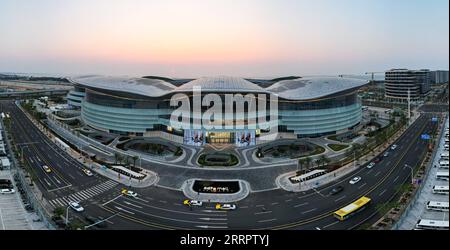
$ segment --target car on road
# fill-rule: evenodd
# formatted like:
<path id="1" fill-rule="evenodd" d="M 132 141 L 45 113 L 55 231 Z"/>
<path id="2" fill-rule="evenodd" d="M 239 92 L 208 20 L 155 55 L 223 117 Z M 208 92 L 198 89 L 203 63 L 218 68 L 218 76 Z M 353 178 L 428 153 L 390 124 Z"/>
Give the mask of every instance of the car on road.
<path id="1" fill-rule="evenodd" d="M 10 188 L 6 188 L 8 189 L 0 189 L 0 194 L 14 194 L 15 192 L 15 190 Z"/>
<path id="2" fill-rule="evenodd" d="M 80 202 L 70 202 L 69 205 L 72 209 L 78 212 L 83 212 L 84 210 L 84 208 L 78 203 Z"/>
<path id="3" fill-rule="evenodd" d="M 218 210 L 234 210 L 236 209 L 236 205 L 232 204 L 216 204 L 215 208 Z"/>
<path id="4" fill-rule="evenodd" d="M 370 169 L 375 166 L 375 162 L 370 162 L 367 166 L 368 169 Z"/>
<path id="5" fill-rule="evenodd" d="M 330 195 L 335 195 L 343 191 L 345 189 L 341 186 L 338 186 L 334 188 L 330 191 Z"/>
<path id="6" fill-rule="evenodd" d="M 386 151 L 383 155 L 384 157 L 388 157 L 389 155 L 389 151 Z"/>
<path id="7" fill-rule="evenodd" d="M 123 189 L 122 192 L 122 194 L 128 196 L 136 198 L 137 197 L 137 193 L 133 191 L 125 189 Z"/>
<path id="8" fill-rule="evenodd" d="M 183 203 L 184 205 L 193 206 L 202 206 L 202 202 L 197 200 L 184 200 Z"/>
<path id="9" fill-rule="evenodd" d="M 395 150 L 398 146 L 397 144 L 393 144 L 391 147 L 391 150 Z"/>
<path id="10" fill-rule="evenodd" d="M 93 176 L 92 172 L 91 171 L 87 169 L 83 169 L 82 171 L 88 176 Z"/>
<path id="11" fill-rule="evenodd" d="M 349 181 L 350 184 L 354 184 L 358 183 L 361 179 L 361 177 L 359 176 L 357 176 L 353 178 Z"/>
<path id="12" fill-rule="evenodd" d="M 51 170 L 47 165 L 43 165 L 42 168 L 43 168 L 45 172 L 50 173 L 51 171 Z"/>

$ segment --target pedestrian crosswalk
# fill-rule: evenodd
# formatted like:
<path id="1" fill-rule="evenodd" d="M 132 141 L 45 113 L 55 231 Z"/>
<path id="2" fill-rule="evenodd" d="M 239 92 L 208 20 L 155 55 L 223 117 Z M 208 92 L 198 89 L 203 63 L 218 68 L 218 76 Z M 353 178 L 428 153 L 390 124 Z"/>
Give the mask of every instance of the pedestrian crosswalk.
<path id="1" fill-rule="evenodd" d="M 76 192 L 76 193 L 54 199 L 49 201 L 49 202 L 53 207 L 66 206 L 71 202 L 76 201 L 78 202 L 81 201 L 89 199 L 104 192 L 113 188 L 119 184 L 115 181 L 109 180 L 105 182 L 94 186 L 84 190 Z"/>

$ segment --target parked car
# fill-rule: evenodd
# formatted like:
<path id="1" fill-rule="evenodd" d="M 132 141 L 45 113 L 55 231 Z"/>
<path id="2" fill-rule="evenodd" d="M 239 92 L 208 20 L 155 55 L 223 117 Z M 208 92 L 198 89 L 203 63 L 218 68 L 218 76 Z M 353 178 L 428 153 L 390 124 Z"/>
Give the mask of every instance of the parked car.
<path id="1" fill-rule="evenodd" d="M 0 194 L 14 194 L 15 192 L 15 190 L 10 188 L 6 188 L 8 189 L 0 189 Z"/>
<path id="2" fill-rule="evenodd" d="M 93 176 L 92 172 L 91 171 L 87 169 L 83 169 L 82 171 L 88 176 Z"/>
<path id="3" fill-rule="evenodd" d="M 334 188 L 330 191 L 330 195 L 335 195 L 339 193 L 345 189 L 341 186 L 338 186 Z"/>
<path id="4" fill-rule="evenodd" d="M 236 205 L 232 204 L 216 204 L 215 208 L 218 210 L 234 210 L 236 209 Z"/>
<path id="5" fill-rule="evenodd" d="M 383 155 L 384 157 L 388 157 L 389 155 L 389 151 L 386 151 Z"/>
<path id="6" fill-rule="evenodd" d="M 77 202 L 70 202 L 69 205 L 72 209 L 78 212 L 80 212 L 84 211 L 84 208 Z"/>
<path id="7" fill-rule="evenodd" d="M 361 177 L 357 176 L 353 178 L 349 181 L 350 184 L 354 184 L 358 183 L 361 179 Z"/>
<path id="8" fill-rule="evenodd" d="M 184 205 L 193 206 L 202 206 L 202 202 L 197 200 L 184 200 L 183 203 Z"/>
<path id="9" fill-rule="evenodd" d="M 368 169 L 370 169 L 375 166 L 375 162 L 370 162 L 367 166 Z"/>
<path id="10" fill-rule="evenodd" d="M 395 150 L 398 146 L 397 144 L 393 144 L 391 147 L 391 150 Z"/>
<path id="11" fill-rule="evenodd" d="M 137 193 L 133 191 L 124 189 L 122 190 L 122 194 L 128 196 L 136 198 L 137 197 Z"/>

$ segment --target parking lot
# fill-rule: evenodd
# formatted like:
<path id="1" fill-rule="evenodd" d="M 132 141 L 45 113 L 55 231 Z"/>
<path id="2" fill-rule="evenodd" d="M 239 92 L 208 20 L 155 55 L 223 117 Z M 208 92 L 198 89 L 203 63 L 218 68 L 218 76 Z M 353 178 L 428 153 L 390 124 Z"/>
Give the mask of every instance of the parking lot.
<path id="1" fill-rule="evenodd" d="M 16 191 L 17 187 L 13 185 L 15 192 L 11 194 L 0 194 L 0 230 L 20 230 L 41 229 L 45 229 L 45 226 L 38 219 L 37 215 L 34 213 L 26 211 L 21 199 L 20 193 Z M 9 180 L 13 183 L 13 179 L 12 179 L 9 171 L 0 171 L 0 178 L 4 184 Z"/>

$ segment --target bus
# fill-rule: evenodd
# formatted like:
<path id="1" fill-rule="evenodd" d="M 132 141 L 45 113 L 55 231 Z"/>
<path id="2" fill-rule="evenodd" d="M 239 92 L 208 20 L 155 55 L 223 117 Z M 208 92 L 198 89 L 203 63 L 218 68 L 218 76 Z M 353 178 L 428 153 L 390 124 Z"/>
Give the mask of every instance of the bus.
<path id="1" fill-rule="evenodd" d="M 449 161 L 447 160 L 442 160 L 440 161 L 439 162 L 439 168 L 445 169 L 449 169 Z"/>
<path id="2" fill-rule="evenodd" d="M 448 212 L 449 210 L 449 202 L 444 202 L 432 201 L 428 201 L 426 207 L 428 210 L 432 210 L 439 211 Z"/>
<path id="3" fill-rule="evenodd" d="M 439 180 L 444 180 L 448 181 L 449 179 L 449 172 L 447 171 L 444 172 L 444 171 L 440 172 L 437 172 L 436 175 L 436 179 Z"/>
<path id="4" fill-rule="evenodd" d="M 369 205 L 371 201 L 371 199 L 367 197 L 364 196 L 350 204 L 334 212 L 334 217 L 335 217 L 341 221 L 343 221 L 347 219 L 358 212 L 361 211 Z"/>
<path id="5" fill-rule="evenodd" d="M 415 229 L 432 230 L 448 230 L 449 228 L 449 221 L 439 220 L 435 220 L 419 219 L 416 225 Z"/>
<path id="6" fill-rule="evenodd" d="M 434 194 L 438 194 L 449 195 L 449 186 L 433 186 L 433 192 Z"/>

